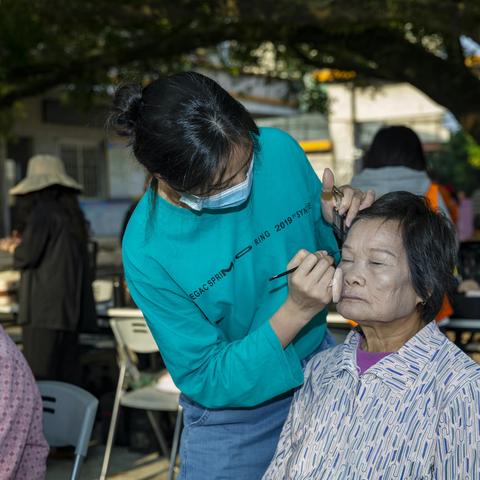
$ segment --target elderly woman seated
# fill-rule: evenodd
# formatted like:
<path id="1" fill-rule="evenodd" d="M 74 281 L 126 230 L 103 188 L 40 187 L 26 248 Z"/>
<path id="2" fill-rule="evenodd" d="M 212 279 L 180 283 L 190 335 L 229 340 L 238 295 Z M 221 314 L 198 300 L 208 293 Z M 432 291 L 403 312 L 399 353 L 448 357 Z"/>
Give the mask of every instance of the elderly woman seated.
<path id="1" fill-rule="evenodd" d="M 359 323 L 359 328 L 350 333 L 343 344 L 314 356 L 306 367 L 304 386 L 296 393 L 274 457 L 263 479 L 330 479 L 386 479 L 480 479 L 480 367 L 445 337 L 433 320 L 441 305 L 443 296 L 454 286 L 453 274 L 456 257 L 455 239 L 452 226 L 446 218 L 431 211 L 423 198 L 404 192 L 394 192 L 382 197 L 356 217 L 343 246 L 340 268 L 343 273 L 342 293 L 336 311 Z"/>

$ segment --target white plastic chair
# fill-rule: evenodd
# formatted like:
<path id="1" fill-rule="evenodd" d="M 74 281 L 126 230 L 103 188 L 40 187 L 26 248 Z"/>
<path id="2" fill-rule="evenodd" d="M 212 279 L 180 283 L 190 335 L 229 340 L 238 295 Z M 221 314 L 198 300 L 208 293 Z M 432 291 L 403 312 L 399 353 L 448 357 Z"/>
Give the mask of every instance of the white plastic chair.
<path id="1" fill-rule="evenodd" d="M 66 383 L 54 381 L 39 381 L 37 383 L 43 402 L 43 428 L 45 437 L 49 445 L 53 447 L 70 446 L 75 446 L 75 460 L 70 480 L 78 480 L 81 465 L 86 456 L 98 405 L 98 401 L 93 395 L 77 386 Z"/>
<path id="2" fill-rule="evenodd" d="M 158 352 L 158 348 L 143 317 L 131 318 L 110 318 L 110 324 L 117 343 L 118 361 L 120 370 L 119 375 L 105 453 L 101 471 L 100 480 L 105 480 L 108 470 L 109 462 L 114 439 L 119 410 L 120 406 L 146 410 L 147 415 L 158 442 L 163 453 L 166 457 L 170 457 L 168 480 L 173 480 L 174 471 L 180 438 L 181 427 L 183 419 L 182 410 L 179 404 L 179 396 L 180 392 L 176 387 L 161 390 L 158 385 L 144 387 L 126 392 L 126 378 L 127 374 L 134 380 L 138 379 L 140 375 L 131 353 L 149 353 Z M 153 415 L 153 411 L 177 412 L 174 434 L 171 453 L 169 450 L 167 442 Z M 170 375 L 165 370 L 161 375 Z"/>

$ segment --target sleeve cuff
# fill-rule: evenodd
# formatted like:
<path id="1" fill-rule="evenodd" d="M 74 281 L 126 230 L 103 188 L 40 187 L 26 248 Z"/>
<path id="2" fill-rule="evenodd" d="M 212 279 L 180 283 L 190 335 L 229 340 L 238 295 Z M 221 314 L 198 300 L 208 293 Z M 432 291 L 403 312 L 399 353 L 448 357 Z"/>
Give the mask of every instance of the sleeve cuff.
<path id="1" fill-rule="evenodd" d="M 304 380 L 304 374 L 300 359 L 297 354 L 293 344 L 291 343 L 285 348 L 284 348 L 271 326 L 270 322 L 266 322 L 262 328 L 264 334 L 268 342 L 272 348 L 274 350 L 279 361 L 280 366 L 285 367 L 280 369 L 284 374 L 284 380 L 287 385 L 291 385 L 293 388 L 303 384 Z"/>

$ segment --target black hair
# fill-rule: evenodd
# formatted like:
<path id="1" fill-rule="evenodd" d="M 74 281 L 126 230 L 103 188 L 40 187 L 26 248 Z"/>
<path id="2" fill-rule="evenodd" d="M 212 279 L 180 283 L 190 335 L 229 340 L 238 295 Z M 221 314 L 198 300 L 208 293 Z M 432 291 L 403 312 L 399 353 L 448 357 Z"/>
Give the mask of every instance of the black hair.
<path id="1" fill-rule="evenodd" d="M 139 85 L 130 84 L 122 86 L 116 91 L 113 110 L 108 123 L 120 136 L 127 137 L 137 159 L 151 174 L 161 178 L 172 188 L 178 192 L 186 192 L 206 194 L 217 189 L 221 189 L 225 180 L 223 176 L 232 157 L 238 149 L 250 151 L 257 148 L 258 129 L 249 112 L 223 88 L 210 78 L 195 72 L 183 72 L 157 79 L 144 88 Z M 152 190 L 156 191 L 157 183 L 154 179 L 151 183 Z M 250 159 L 249 155 L 245 160 L 246 165 Z"/>
<path id="2" fill-rule="evenodd" d="M 25 194 L 16 196 L 15 201 L 15 222 L 13 228 L 21 234 L 27 225 L 30 216 L 37 205 L 46 203 L 55 205 L 58 209 L 50 209 L 51 213 L 54 214 L 53 210 L 59 211 L 66 220 L 69 230 L 82 247 L 86 247 L 87 242 L 89 238 L 89 224 L 84 215 L 78 200 L 78 191 L 61 185 L 53 185 L 43 189 Z"/>
<path id="3" fill-rule="evenodd" d="M 403 166 L 422 171 L 427 169 L 425 156 L 421 142 L 416 133 L 411 129 L 405 126 L 391 126 L 379 129 L 372 142 L 363 159 L 363 168 L 372 168 L 374 169 L 389 166 Z"/>
<path id="4" fill-rule="evenodd" d="M 411 279 L 414 290 L 423 301 L 418 307 L 418 311 L 423 321 L 428 322 L 432 320 L 440 310 L 445 294 L 451 296 L 456 286 L 454 272 L 457 262 L 457 247 L 454 227 L 450 220 L 441 213 L 437 213 L 432 210 L 424 197 L 415 195 L 408 192 L 401 191 L 388 193 L 379 198 L 369 207 L 359 212 L 353 221 L 352 225 L 363 220 L 378 219 L 398 221 L 404 247 L 406 252 Z"/>

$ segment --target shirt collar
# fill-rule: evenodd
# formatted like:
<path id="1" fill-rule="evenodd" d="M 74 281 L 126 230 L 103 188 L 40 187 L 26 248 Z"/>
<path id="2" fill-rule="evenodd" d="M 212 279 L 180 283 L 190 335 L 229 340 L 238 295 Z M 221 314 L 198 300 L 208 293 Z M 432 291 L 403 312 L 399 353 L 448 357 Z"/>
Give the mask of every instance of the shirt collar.
<path id="1" fill-rule="evenodd" d="M 406 343 L 400 350 L 389 355 L 370 368 L 364 375 L 375 375 L 392 389 L 400 391 L 410 386 L 424 369 L 429 367 L 432 361 L 443 344 L 448 341 L 439 329 L 434 320 L 428 324 Z M 356 328 L 347 337 L 344 343 L 335 349 L 333 363 L 334 367 L 324 374 L 324 381 L 332 380 L 343 372 L 347 372 L 358 379 L 359 375 L 357 366 L 356 353 L 362 336 Z"/>

